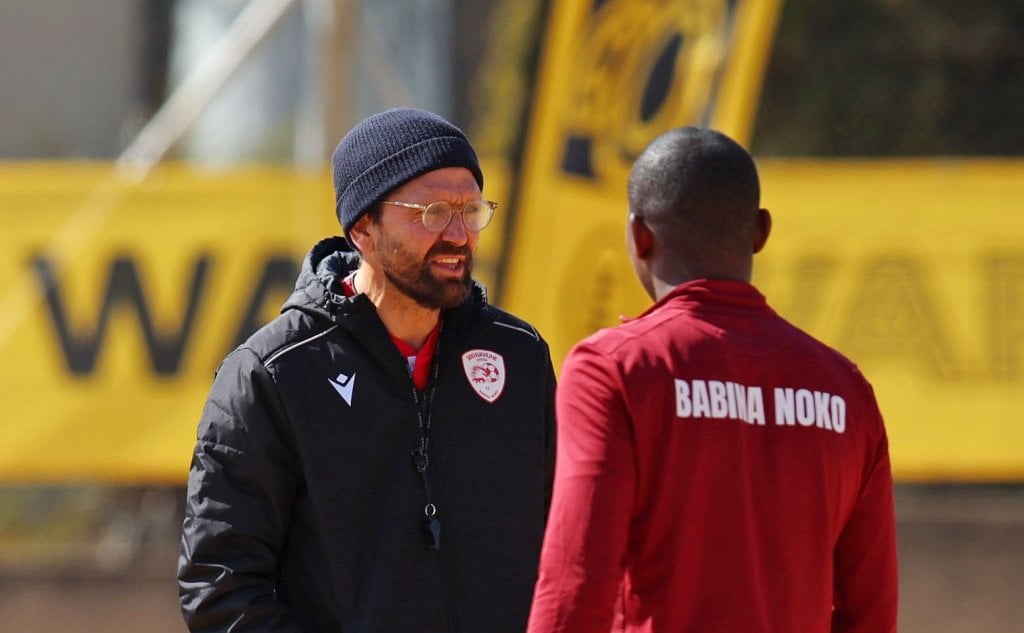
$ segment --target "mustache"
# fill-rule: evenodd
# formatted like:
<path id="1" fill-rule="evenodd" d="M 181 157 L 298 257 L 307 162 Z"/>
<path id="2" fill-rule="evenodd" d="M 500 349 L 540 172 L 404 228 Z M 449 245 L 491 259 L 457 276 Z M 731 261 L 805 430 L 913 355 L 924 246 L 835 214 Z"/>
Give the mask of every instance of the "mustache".
<path id="1" fill-rule="evenodd" d="M 448 243 L 441 242 L 432 247 L 427 254 L 427 258 L 445 255 L 459 256 L 463 257 L 467 260 L 472 260 L 473 254 L 472 250 L 467 246 L 458 246 Z"/>

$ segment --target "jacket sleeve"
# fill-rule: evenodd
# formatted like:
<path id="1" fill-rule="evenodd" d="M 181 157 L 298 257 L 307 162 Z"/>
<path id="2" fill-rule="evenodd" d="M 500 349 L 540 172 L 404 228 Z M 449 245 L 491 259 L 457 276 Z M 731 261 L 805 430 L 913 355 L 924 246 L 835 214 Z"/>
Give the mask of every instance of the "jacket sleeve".
<path id="1" fill-rule="evenodd" d="M 581 343 L 567 358 L 563 366 L 556 397 L 558 439 L 553 498 L 542 550 L 540 567 L 528 629 L 532 633 L 562 633 L 580 631 L 607 631 L 611 629 L 615 597 L 623 575 L 628 533 L 635 493 L 636 470 L 631 422 L 623 398 L 621 375 L 612 360 Z"/>
<path id="2" fill-rule="evenodd" d="M 887 440 L 879 413 L 877 419 L 880 436 L 870 454 L 865 476 L 858 499 L 837 541 L 834 556 L 834 606 L 832 628 L 833 633 L 895 633 L 897 626 L 898 581 L 893 486 Z"/>
<path id="3" fill-rule="evenodd" d="M 267 633 L 300 633 L 303 629 L 294 613 L 275 596 L 277 570 L 290 519 L 291 500 L 298 485 L 293 456 L 283 437 L 283 413 L 271 375 L 251 350 L 240 349 L 228 356 L 219 368 L 201 418 L 189 477 L 178 574 L 180 602 L 186 622 L 193 633 L 261 631 Z"/>

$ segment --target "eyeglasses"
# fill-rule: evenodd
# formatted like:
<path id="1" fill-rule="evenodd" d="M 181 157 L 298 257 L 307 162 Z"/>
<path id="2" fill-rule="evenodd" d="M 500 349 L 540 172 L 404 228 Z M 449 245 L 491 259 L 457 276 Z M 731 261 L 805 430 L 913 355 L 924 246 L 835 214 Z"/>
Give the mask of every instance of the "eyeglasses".
<path id="1" fill-rule="evenodd" d="M 424 226 L 431 232 L 441 232 L 449 225 L 457 209 L 454 205 L 446 201 L 437 201 L 426 205 L 395 201 L 383 201 L 383 204 L 388 204 L 422 210 L 421 219 Z M 498 205 L 494 201 L 484 200 L 475 200 L 465 203 L 459 210 L 462 215 L 463 223 L 467 229 L 477 231 L 481 230 L 489 224 Z"/>

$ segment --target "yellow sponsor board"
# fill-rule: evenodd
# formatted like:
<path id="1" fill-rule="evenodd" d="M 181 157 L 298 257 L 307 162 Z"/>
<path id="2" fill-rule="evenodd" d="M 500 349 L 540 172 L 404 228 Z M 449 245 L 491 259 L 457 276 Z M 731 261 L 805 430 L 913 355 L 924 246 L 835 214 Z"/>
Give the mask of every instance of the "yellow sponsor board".
<path id="1" fill-rule="evenodd" d="M 852 357 L 871 380 L 888 425 L 895 476 L 904 480 L 1024 480 L 1024 426 L 1020 425 L 1024 393 L 1024 214 L 1019 212 L 1024 189 L 1024 161 L 965 160 L 828 162 L 759 160 L 765 205 L 774 212 L 775 225 L 766 250 L 755 258 L 755 280 L 781 314 Z"/>
<path id="2" fill-rule="evenodd" d="M 0 367 L 5 405 L 0 427 L 0 481 L 58 481 L 79 480 L 182 482 L 187 472 L 196 426 L 215 369 L 222 357 L 257 327 L 273 318 L 293 286 L 301 260 L 315 241 L 340 232 L 334 213 L 330 175 L 267 168 L 205 173 L 178 167 L 164 167 L 139 184 L 117 177 L 109 164 L 0 164 L 0 351 L 5 361 Z M 478 257 L 479 278 L 488 280 L 501 230 L 483 239 Z"/>
<path id="3" fill-rule="evenodd" d="M 0 422 L 0 481 L 64 481 L 76 479 L 181 483 L 186 473 L 198 418 L 217 363 L 247 333 L 276 314 L 311 243 L 337 232 L 329 175 L 262 168 L 204 174 L 175 166 L 162 168 L 140 183 L 119 179 L 107 165 L 0 164 L 0 379 L 8 405 Z M 1024 161 L 944 160 L 896 161 L 791 161 L 759 159 L 765 203 L 774 213 L 775 227 L 766 251 L 755 259 L 755 281 L 780 313 L 852 357 L 872 380 L 888 422 L 895 473 L 902 480 L 1024 480 L 1024 433 L 1019 422 L 1024 379 Z M 500 215 L 482 236 L 476 276 L 491 286 L 500 250 L 509 249 L 500 304 L 533 321 L 550 342 L 557 365 L 575 341 L 649 305 L 624 256 L 625 181 L 633 158 L 657 133 L 678 125 L 703 122 L 747 142 L 779 1 L 565 0 L 554 3 L 519 183 L 497 152 L 483 153 L 488 194 L 505 214 L 515 186 L 521 203 L 511 235 Z"/>
<path id="4" fill-rule="evenodd" d="M 657 134 L 682 124 L 712 124 L 742 141 L 748 133 L 779 7 L 778 0 L 565 0 L 554 3 L 543 55 L 522 173 L 520 204 L 515 230 L 508 237 L 509 256 L 502 294 L 502 303 L 535 319 L 550 335 L 555 355 L 559 360 L 578 337 L 614 320 L 617 306 L 638 305 L 644 300 L 628 269 L 613 265 L 624 242 L 625 184 L 632 161 Z M 600 303 L 585 301 L 594 295 L 604 297 Z M 587 304 L 585 313 L 573 308 Z"/>
<path id="5" fill-rule="evenodd" d="M 1024 162 L 961 161 L 813 162 L 760 160 L 765 205 L 774 211 L 776 225 L 766 251 L 755 259 L 755 281 L 782 314 L 853 358 L 872 380 L 889 426 L 895 475 L 902 480 L 1019 480 L 1024 478 L 1024 431 L 1018 421 L 1024 398 L 1024 236 L 1024 214 L 1018 213 L 1024 194 Z M 509 251 L 502 305 L 534 322 L 551 344 L 556 363 L 584 336 L 643 310 L 650 302 L 636 282 L 624 251 L 625 185 L 633 159 L 658 133 L 682 124 L 710 124 L 746 144 L 779 2 L 652 1 L 556 2 L 547 42 L 525 157 L 519 220 L 508 238 Z"/>
<path id="6" fill-rule="evenodd" d="M 8 481 L 61 481 L 71 479 L 182 481 L 187 469 L 199 415 L 217 363 L 245 330 L 272 317 L 293 283 L 297 263 L 314 239 L 331 228 L 330 181 L 319 174 L 304 177 L 264 170 L 205 176 L 178 169 L 164 169 L 139 185 L 116 177 L 110 165 L 10 164 L 0 166 L 0 301 L 0 349 L 5 359 L 0 376 L 7 397 L 0 432 L 0 479 Z"/>

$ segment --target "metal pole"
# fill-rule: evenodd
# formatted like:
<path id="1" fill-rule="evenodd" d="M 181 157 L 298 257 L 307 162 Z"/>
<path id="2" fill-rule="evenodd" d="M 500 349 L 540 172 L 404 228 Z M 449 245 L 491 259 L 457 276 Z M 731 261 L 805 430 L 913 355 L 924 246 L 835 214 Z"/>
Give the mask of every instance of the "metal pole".
<path id="1" fill-rule="evenodd" d="M 323 166 L 352 119 L 352 105 L 350 97 L 354 81 L 351 66 L 358 43 L 356 25 L 360 8 L 357 0 L 306 0 L 307 62 L 305 70 L 305 85 L 295 143 L 295 157 L 298 164 L 311 167 Z"/>

